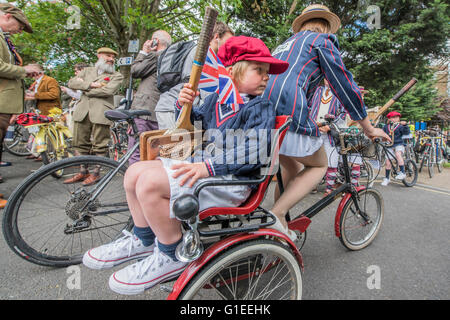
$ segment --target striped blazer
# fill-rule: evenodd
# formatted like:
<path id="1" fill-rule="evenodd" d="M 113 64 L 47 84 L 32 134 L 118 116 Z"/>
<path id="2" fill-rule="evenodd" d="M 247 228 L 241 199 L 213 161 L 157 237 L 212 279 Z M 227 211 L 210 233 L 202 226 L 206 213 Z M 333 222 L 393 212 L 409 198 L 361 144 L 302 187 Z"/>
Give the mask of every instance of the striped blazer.
<path id="1" fill-rule="evenodd" d="M 324 77 L 328 80 L 332 92 L 343 106 L 353 120 L 363 120 L 367 115 L 361 93 L 351 74 L 345 67 L 342 60 L 337 39 L 334 34 L 327 34 L 308 31 L 303 31 L 294 35 L 277 48 L 272 55 L 278 59 L 289 62 L 289 68 L 283 74 L 271 75 L 266 89 L 263 96 L 271 101 L 275 108 L 277 115 L 289 115 L 294 119 L 289 129 L 295 133 L 312 136 L 321 136 L 317 125 L 310 112 L 310 103 L 318 85 Z"/>

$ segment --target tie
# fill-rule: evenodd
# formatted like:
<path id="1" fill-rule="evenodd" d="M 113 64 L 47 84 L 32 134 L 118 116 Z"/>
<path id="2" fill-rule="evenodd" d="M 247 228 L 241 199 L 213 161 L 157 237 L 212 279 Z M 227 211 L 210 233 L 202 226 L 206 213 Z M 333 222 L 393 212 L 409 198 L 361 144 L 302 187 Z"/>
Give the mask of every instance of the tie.
<path id="1" fill-rule="evenodd" d="M 14 56 L 15 64 L 16 65 L 22 66 L 23 62 L 22 59 L 16 50 L 13 44 L 7 35 L 6 37 L 5 35 L 5 39 L 7 44 L 9 48 L 9 49 L 13 55 Z"/>

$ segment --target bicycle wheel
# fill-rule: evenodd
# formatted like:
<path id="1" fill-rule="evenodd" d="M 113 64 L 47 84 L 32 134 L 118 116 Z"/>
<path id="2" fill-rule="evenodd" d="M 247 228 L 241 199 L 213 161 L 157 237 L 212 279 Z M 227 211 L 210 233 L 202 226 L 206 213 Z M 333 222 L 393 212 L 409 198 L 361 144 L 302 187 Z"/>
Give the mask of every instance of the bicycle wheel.
<path id="1" fill-rule="evenodd" d="M 443 171 L 443 167 L 445 160 L 444 153 L 442 148 L 439 148 L 437 154 L 436 159 L 437 165 L 436 163 L 437 168 L 440 173 Z"/>
<path id="2" fill-rule="evenodd" d="M 200 272 L 195 275 L 181 293 L 178 299 L 191 300 L 285 300 L 299 300 L 302 296 L 302 272 L 297 260 L 289 248 L 276 241 L 275 240 L 252 240 L 238 245 L 220 254 L 209 262 Z"/>
<path id="3" fill-rule="evenodd" d="M 408 187 L 411 187 L 415 185 L 417 181 L 418 175 L 418 171 L 416 163 L 412 160 L 407 160 L 405 164 L 405 170 L 406 178 L 402 180 L 403 184 Z"/>
<path id="4" fill-rule="evenodd" d="M 4 149 L 10 153 L 17 156 L 26 156 L 31 154 L 27 147 L 28 142 L 30 134 L 26 128 L 18 124 L 15 124 L 14 136 L 12 141 L 4 141 L 3 144 Z"/>
<path id="5" fill-rule="evenodd" d="M 429 177 L 432 178 L 434 175 L 434 166 L 433 159 L 435 158 L 428 156 L 426 160 L 426 164 L 428 168 Z"/>
<path id="6" fill-rule="evenodd" d="M 90 168 L 96 166 L 104 178 L 107 173 L 118 167 L 118 163 L 107 158 L 92 156 L 81 156 L 66 159 L 44 166 L 26 178 L 13 192 L 4 211 L 3 224 L 3 231 L 6 241 L 11 249 L 22 258 L 39 265 L 61 267 L 80 263 L 84 252 L 89 249 L 112 241 L 121 235 L 123 229 L 130 230 L 133 225 L 127 204 L 123 187 L 124 167 L 116 174 L 94 201 L 90 202 L 92 195 L 104 179 L 92 186 L 84 186 L 80 183 L 70 184 L 64 184 L 64 179 L 55 179 L 52 174 L 64 169 L 64 177 L 68 177 L 79 172 L 80 165 L 86 165 Z"/>
<path id="7" fill-rule="evenodd" d="M 419 173 L 422 172 L 423 167 L 429 163 L 429 152 L 428 147 L 427 147 L 422 154 L 422 158 L 421 160 L 419 169 Z"/>
<path id="8" fill-rule="evenodd" d="M 363 218 L 357 211 L 354 201 L 351 198 L 345 205 L 342 212 L 339 225 L 340 235 L 340 240 L 343 245 L 350 250 L 360 250 L 366 247 L 374 240 L 380 229 L 384 215 L 384 203 L 381 195 L 376 189 L 365 189 L 358 192 L 359 198 L 358 205 L 361 210 L 369 217 L 369 221 L 366 222 Z"/>
<path id="9" fill-rule="evenodd" d="M 360 181 L 361 181 L 368 186 L 370 186 L 371 187 L 373 183 L 376 178 L 376 176 L 374 172 L 374 169 L 371 163 L 365 159 L 363 157 L 363 163 L 361 167 L 361 172 Z"/>

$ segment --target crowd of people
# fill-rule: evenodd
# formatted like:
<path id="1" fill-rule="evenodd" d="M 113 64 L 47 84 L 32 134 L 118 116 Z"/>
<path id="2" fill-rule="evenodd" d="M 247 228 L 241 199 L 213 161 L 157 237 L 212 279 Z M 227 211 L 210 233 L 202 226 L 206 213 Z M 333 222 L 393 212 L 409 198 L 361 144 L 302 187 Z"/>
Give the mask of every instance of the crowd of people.
<path id="1" fill-rule="evenodd" d="M 203 130 L 266 130 L 269 134 L 275 125 L 275 117 L 279 115 L 291 115 L 292 121 L 280 150 L 280 160 L 285 188 L 283 194 L 276 190 L 274 204 L 270 211 L 276 216 L 276 223 L 270 227 L 285 234 L 293 241 L 297 235 L 287 228 L 285 214 L 315 188 L 326 174 L 328 192 L 333 189 L 336 160 L 329 156 L 333 146 L 328 135 L 329 128 L 317 125 L 329 112 L 344 119 L 344 115 L 357 122 L 368 137 L 390 140 L 389 135 L 381 129 L 373 127 L 368 118 L 363 98 L 364 91 L 355 82 L 342 60 L 336 33 L 340 26 L 340 19 L 324 5 L 310 5 L 295 19 L 292 26 L 294 34 L 272 53 L 260 39 L 237 35 L 225 24 L 217 21 L 210 47 L 220 59 L 243 103 L 231 109 L 219 102 L 218 93 L 194 92 L 187 82 L 194 62 L 195 45 L 184 62 L 182 76 L 179 83 L 163 92 L 158 91 L 157 64 L 159 55 L 171 45 L 171 37 L 165 30 L 158 30 L 146 41 L 131 68 L 132 76 L 142 80 L 133 98 L 132 109 L 145 109 L 152 112 L 152 116 L 138 121 L 138 129 L 143 131 L 173 128 L 180 110 L 176 107 L 188 102 L 193 104 L 192 120 L 201 120 Z M 83 256 L 83 264 L 94 269 L 104 269 L 138 258 L 143 259 L 111 275 L 109 283 L 111 289 L 122 294 L 139 293 L 164 280 L 175 277 L 183 271 L 187 264 L 176 259 L 175 249 L 182 240 L 181 223 L 173 216 L 172 203 L 182 194 L 191 193 L 199 182 L 210 179 L 249 179 L 263 163 L 226 164 L 228 151 L 234 154 L 243 147 L 247 153 L 255 152 L 255 148 L 236 144 L 228 147 L 226 152 L 201 153 L 202 162 L 179 161 L 163 158 L 150 161 L 139 161 L 139 154 L 135 154 L 125 175 L 124 182 L 127 200 L 135 226 L 133 232 L 111 243 L 90 250 Z M 113 97 L 124 78 L 114 67 L 117 52 L 109 48 L 100 48 L 97 52 L 98 61 L 95 66 L 75 65 L 75 76 L 61 90 L 74 99 L 73 124 L 73 145 L 77 155 L 92 154 L 103 156 L 107 154 L 110 121 L 104 117 L 104 111 L 114 108 Z M 37 80 L 34 89 L 29 89 L 24 98 L 38 100 L 37 107 L 44 114 L 48 108 L 61 102 L 54 89 L 55 81 L 43 74 L 43 69 L 36 65 L 21 66 L 21 61 L 5 32 L 12 34 L 32 30 L 22 12 L 10 4 L 0 4 L 0 107 L 1 141 L 7 126 L 16 115 L 24 111 L 23 78 L 32 77 Z M 221 187 L 200 192 L 200 208 L 212 206 L 238 206 L 247 199 L 252 190 L 250 186 Z M 94 184 L 99 178 L 99 171 L 81 166 L 79 174 L 63 181 L 68 184 L 81 182 L 85 185 Z M 358 163 L 355 159 L 353 169 L 356 181 L 358 176 Z M 41 88 L 47 90 L 45 94 L 41 93 Z M 130 146 L 136 142 L 130 139 Z"/>

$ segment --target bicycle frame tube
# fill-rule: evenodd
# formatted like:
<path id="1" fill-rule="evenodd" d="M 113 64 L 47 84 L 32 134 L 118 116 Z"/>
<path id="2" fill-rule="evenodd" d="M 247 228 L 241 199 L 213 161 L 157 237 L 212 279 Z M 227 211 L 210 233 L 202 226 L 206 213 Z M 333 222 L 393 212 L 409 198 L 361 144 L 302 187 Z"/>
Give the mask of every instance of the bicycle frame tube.
<path id="1" fill-rule="evenodd" d="M 134 152 L 139 146 L 140 145 L 139 140 L 136 140 L 136 144 L 130 149 L 128 151 L 122 158 L 119 162 L 119 164 L 115 169 L 111 171 L 106 175 L 102 178 L 90 200 L 84 207 L 82 210 L 84 210 L 86 206 L 97 198 L 99 194 L 103 191 L 106 186 L 112 179 L 115 175 L 125 164 Z"/>
<path id="2" fill-rule="evenodd" d="M 396 156 L 391 152 L 390 151 L 387 147 L 382 144 L 380 144 L 380 145 L 385 153 L 387 157 L 386 156 L 386 161 L 390 161 L 392 165 L 391 166 L 391 170 L 393 170 L 393 173 L 396 175 L 398 171 L 397 170 L 398 162 Z M 393 165 L 394 163 L 392 162 L 395 162 L 395 165 Z M 390 156 L 387 156 L 388 155 Z"/>

